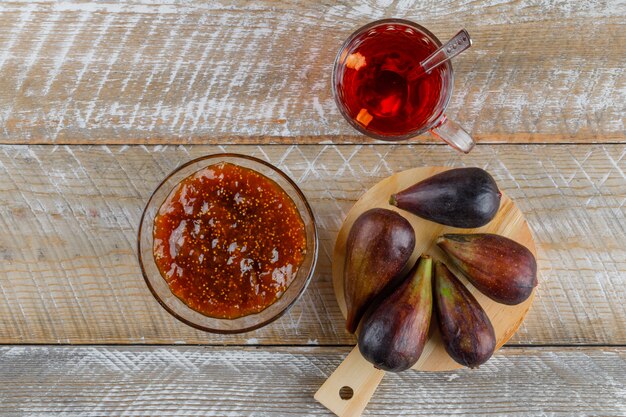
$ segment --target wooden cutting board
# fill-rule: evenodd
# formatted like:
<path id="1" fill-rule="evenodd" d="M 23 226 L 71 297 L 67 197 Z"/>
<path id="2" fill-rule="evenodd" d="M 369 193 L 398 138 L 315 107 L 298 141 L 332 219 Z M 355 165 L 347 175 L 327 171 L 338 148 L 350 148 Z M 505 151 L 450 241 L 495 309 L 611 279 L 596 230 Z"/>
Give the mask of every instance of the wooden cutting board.
<path id="1" fill-rule="evenodd" d="M 459 229 L 438 224 L 423 219 L 388 204 L 389 196 L 437 173 L 450 169 L 446 167 L 421 167 L 397 173 L 381 181 L 368 190 L 355 204 L 349 212 L 339 232 L 333 255 L 332 271 L 334 291 L 344 318 L 346 314 L 342 276 L 347 236 L 353 223 L 359 215 L 368 210 L 377 207 L 390 209 L 402 214 L 412 225 L 416 234 L 416 246 L 407 267 L 411 267 L 421 254 L 429 254 L 435 259 L 443 260 L 468 288 L 487 313 L 493 325 L 496 335 L 498 349 L 511 338 L 521 324 L 531 305 L 536 291 L 524 302 L 515 306 L 500 304 L 486 297 L 470 284 L 457 269 L 446 260 L 443 253 L 435 243 L 438 236 L 445 233 L 464 233 L 483 232 L 499 234 L 510 238 L 525 246 L 536 256 L 536 248 L 528 225 L 522 213 L 510 199 L 503 193 L 500 208 L 495 218 L 488 225 L 475 229 Z M 363 358 L 356 347 L 316 394 L 315 398 L 339 416 L 359 416 L 385 373 L 376 369 Z M 423 371 L 446 371 L 461 368 L 447 353 L 442 344 L 434 318 L 430 328 L 430 334 L 421 356 L 413 369 Z M 353 392 L 350 399 L 341 399 L 350 396 L 349 391 Z M 338 392 L 343 388 L 342 395 Z"/>

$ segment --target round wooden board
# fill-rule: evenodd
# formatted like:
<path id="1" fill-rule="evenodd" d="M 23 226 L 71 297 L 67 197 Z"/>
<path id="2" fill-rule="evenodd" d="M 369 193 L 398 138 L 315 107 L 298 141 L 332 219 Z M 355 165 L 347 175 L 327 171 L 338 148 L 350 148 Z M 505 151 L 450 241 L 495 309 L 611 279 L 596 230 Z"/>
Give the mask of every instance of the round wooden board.
<path id="1" fill-rule="evenodd" d="M 509 340 L 519 327 L 531 306 L 536 290 L 532 294 L 525 302 L 515 306 L 499 304 L 485 296 L 473 287 L 445 258 L 443 253 L 435 243 L 437 237 L 445 233 L 462 233 L 485 232 L 499 234 L 510 238 L 525 246 L 536 256 L 536 248 L 528 225 L 522 213 L 508 197 L 503 194 L 500 208 L 495 218 L 488 225 L 475 229 L 459 229 L 438 224 L 423 219 L 388 204 L 389 196 L 435 174 L 450 169 L 446 167 L 421 167 L 397 173 L 381 181 L 368 190 L 355 204 L 349 212 L 339 232 L 334 250 L 332 269 L 334 291 L 343 316 L 347 317 L 343 286 L 343 269 L 347 236 L 353 223 L 360 214 L 369 209 L 376 207 L 391 209 L 403 215 L 412 225 L 416 234 L 416 246 L 408 265 L 412 265 L 422 253 L 429 254 L 435 259 L 444 260 L 449 267 L 462 281 L 473 294 L 489 316 L 495 330 L 497 341 L 496 350 Z M 443 347 L 435 319 L 432 320 L 429 339 L 418 362 L 412 369 L 427 371 L 442 371 L 458 369 L 462 367 L 449 356 Z"/>

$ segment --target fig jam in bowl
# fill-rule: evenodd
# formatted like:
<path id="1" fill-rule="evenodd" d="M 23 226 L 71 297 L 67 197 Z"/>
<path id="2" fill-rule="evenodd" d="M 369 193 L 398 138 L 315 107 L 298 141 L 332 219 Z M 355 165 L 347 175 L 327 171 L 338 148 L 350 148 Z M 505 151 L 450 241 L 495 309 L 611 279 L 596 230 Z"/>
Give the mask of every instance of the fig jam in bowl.
<path id="1" fill-rule="evenodd" d="M 304 195 L 291 179 L 271 164 L 249 156 L 233 154 L 215 154 L 196 159 L 183 165 L 166 177 L 153 193 L 142 215 L 138 235 L 138 256 L 143 275 L 152 294 L 167 311 L 188 325 L 213 333 L 241 333 L 262 327 L 283 315 L 302 295 L 312 277 L 316 262 L 318 249 L 317 231 L 312 211 Z"/>

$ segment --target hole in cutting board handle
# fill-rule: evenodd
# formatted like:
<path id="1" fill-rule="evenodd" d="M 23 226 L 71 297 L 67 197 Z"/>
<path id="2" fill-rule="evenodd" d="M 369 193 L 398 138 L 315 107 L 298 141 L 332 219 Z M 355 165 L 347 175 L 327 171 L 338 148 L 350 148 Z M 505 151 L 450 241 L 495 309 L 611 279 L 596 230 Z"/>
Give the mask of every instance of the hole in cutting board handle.
<path id="1" fill-rule="evenodd" d="M 343 400 L 349 400 L 353 397 L 354 393 L 352 388 L 348 386 L 344 386 L 340 389 L 339 394 L 340 398 Z"/>

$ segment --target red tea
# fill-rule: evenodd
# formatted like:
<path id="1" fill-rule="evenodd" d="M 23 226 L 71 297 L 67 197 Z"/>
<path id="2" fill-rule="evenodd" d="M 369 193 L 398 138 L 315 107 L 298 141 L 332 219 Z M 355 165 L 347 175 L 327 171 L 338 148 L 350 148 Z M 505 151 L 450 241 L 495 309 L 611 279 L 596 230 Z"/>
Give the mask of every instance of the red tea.
<path id="1" fill-rule="evenodd" d="M 429 126 L 443 109 L 441 101 L 444 90 L 444 77 L 447 66 L 441 66 L 424 75 L 419 63 L 437 49 L 437 45 L 430 39 L 412 28 L 393 24 L 378 27 L 361 34 L 344 54 L 343 69 L 343 77 L 335 81 L 338 94 L 349 116 L 365 129 L 382 136 L 402 136 Z"/>

